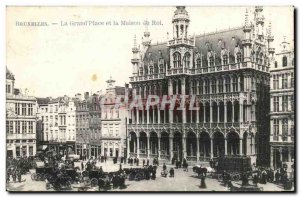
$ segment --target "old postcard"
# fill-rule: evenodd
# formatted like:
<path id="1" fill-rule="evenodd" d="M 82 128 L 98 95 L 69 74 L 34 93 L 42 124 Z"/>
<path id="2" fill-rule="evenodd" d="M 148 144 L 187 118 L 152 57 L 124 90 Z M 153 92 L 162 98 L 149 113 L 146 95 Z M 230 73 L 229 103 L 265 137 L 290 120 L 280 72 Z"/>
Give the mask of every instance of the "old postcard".
<path id="1" fill-rule="evenodd" d="M 207 7 L 185 6 L 146 7 L 80 6 L 7 6 L 6 12 L 6 187 L 9 192 L 47 191 L 60 192 L 104 192 L 216 192 L 295 192 L 295 120 L 294 6 L 260 6 L 244 7 Z"/>

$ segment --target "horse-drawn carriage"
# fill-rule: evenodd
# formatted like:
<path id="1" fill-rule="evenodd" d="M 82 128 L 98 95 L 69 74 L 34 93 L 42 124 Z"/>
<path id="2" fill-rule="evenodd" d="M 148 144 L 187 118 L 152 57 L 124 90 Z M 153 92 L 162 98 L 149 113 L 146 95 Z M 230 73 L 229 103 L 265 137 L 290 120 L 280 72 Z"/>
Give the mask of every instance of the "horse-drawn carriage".
<path id="1" fill-rule="evenodd" d="M 63 172 L 59 172 L 59 173 L 48 176 L 46 180 L 46 188 L 47 190 L 51 188 L 51 185 L 54 189 L 59 191 L 63 189 L 67 189 L 68 190 L 72 188 L 71 184 L 72 182 L 72 178 L 67 174 Z"/>
<path id="2" fill-rule="evenodd" d="M 242 156 L 226 156 L 224 157 L 219 157 L 216 159 L 216 163 L 215 168 L 216 172 L 215 174 L 218 179 L 224 179 L 224 173 L 231 179 L 235 181 L 239 181 L 241 178 L 243 174 L 245 174 L 249 177 L 250 176 L 252 176 L 252 169 L 251 164 L 250 157 Z"/>
<path id="3" fill-rule="evenodd" d="M 52 166 L 44 166 L 42 167 L 38 167 L 36 168 L 36 172 L 31 174 L 31 179 L 37 181 L 43 181 L 49 177 L 50 176 L 57 173 L 58 169 Z"/>

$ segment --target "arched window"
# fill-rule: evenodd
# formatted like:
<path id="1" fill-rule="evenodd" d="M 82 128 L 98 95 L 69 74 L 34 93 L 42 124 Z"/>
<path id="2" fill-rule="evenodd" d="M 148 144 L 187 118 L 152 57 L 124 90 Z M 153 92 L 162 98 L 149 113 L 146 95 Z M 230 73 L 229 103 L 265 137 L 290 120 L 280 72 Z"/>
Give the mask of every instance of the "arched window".
<path id="1" fill-rule="evenodd" d="M 234 75 L 232 78 L 232 86 L 233 90 L 231 91 L 236 92 L 238 91 L 238 81 L 237 76 Z"/>
<path id="2" fill-rule="evenodd" d="M 211 56 L 209 59 L 209 63 L 210 67 L 214 66 L 214 58 Z"/>
<path id="3" fill-rule="evenodd" d="M 274 65 L 276 69 L 278 66 L 278 64 L 276 60 L 275 62 L 275 65 Z"/>
<path id="4" fill-rule="evenodd" d="M 256 54 L 256 62 L 258 65 L 259 61 L 259 51 L 257 51 Z"/>
<path id="5" fill-rule="evenodd" d="M 285 56 L 283 56 L 282 61 L 282 66 L 285 67 L 287 66 L 287 57 Z"/>
<path id="6" fill-rule="evenodd" d="M 205 79 L 205 93 L 208 94 L 210 93 L 210 84 L 209 79 Z"/>
<path id="7" fill-rule="evenodd" d="M 226 91 L 225 89 L 226 92 L 230 92 L 230 77 L 227 76 L 225 79 L 225 85 Z"/>
<path id="8" fill-rule="evenodd" d="M 196 60 L 196 67 L 199 68 L 201 67 L 201 60 L 199 56 Z"/>
<path id="9" fill-rule="evenodd" d="M 227 55 L 223 55 L 223 65 L 227 65 L 228 63 L 228 56 Z"/>
<path id="10" fill-rule="evenodd" d="M 200 95 L 203 94 L 203 81 L 201 79 L 199 82 L 199 93 Z"/>
<path id="11" fill-rule="evenodd" d="M 259 62 L 262 66 L 263 62 L 263 53 L 260 53 L 259 60 Z"/>
<path id="12" fill-rule="evenodd" d="M 216 80 L 214 79 L 212 79 L 211 83 L 211 87 L 212 93 L 216 93 Z"/>
<path id="13" fill-rule="evenodd" d="M 143 68 L 141 66 L 139 73 L 140 77 L 141 76 L 145 73 L 143 73 Z"/>
<path id="14" fill-rule="evenodd" d="M 164 72 L 164 68 L 162 67 L 165 65 L 161 64 L 159 66 L 159 72 L 162 73 Z"/>
<path id="15" fill-rule="evenodd" d="M 197 93 L 196 90 L 196 81 L 194 79 L 192 82 L 192 94 L 196 94 Z"/>
<path id="16" fill-rule="evenodd" d="M 148 74 L 153 74 L 153 66 L 151 66 L 149 67 L 150 73 Z"/>
<path id="17" fill-rule="evenodd" d="M 218 81 L 218 92 L 221 93 L 223 92 L 223 78 L 219 78 Z"/>
<path id="18" fill-rule="evenodd" d="M 154 66 L 154 73 L 157 74 L 158 72 L 158 65 L 156 63 Z"/>
<path id="19" fill-rule="evenodd" d="M 241 54 L 239 51 L 236 55 L 237 59 L 237 63 L 241 62 L 242 61 L 241 57 L 242 59 Z"/>
<path id="20" fill-rule="evenodd" d="M 184 60 L 184 67 L 189 67 L 190 63 L 190 54 L 189 53 L 185 53 L 183 60 Z"/>
<path id="21" fill-rule="evenodd" d="M 173 54 L 173 62 L 174 68 L 181 67 L 180 61 L 181 63 L 181 57 L 179 53 L 177 52 Z"/>

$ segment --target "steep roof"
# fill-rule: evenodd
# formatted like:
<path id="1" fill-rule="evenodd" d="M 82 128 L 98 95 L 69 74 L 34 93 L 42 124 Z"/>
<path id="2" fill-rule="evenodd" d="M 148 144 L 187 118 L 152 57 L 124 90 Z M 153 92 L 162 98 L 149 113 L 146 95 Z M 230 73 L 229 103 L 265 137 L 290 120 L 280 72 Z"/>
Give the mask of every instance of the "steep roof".
<path id="1" fill-rule="evenodd" d="M 194 52 L 202 53 L 205 57 L 210 49 L 216 53 L 216 65 L 220 62 L 221 51 L 223 47 L 229 51 L 232 56 L 234 54 L 234 50 L 236 46 L 241 46 L 241 41 L 243 38 L 244 33 L 243 31 L 243 27 L 234 28 L 211 33 L 207 33 L 202 35 L 195 36 L 196 39 L 195 44 L 195 48 Z M 169 51 L 167 46 L 167 42 L 163 42 L 149 46 L 145 54 L 143 61 L 146 66 L 152 59 L 154 66 L 158 61 L 161 57 L 167 62 L 170 60 L 169 55 Z"/>
<path id="2" fill-rule="evenodd" d="M 50 102 L 50 98 L 37 98 L 37 101 L 38 105 L 46 105 Z"/>
<path id="3" fill-rule="evenodd" d="M 13 80 L 15 80 L 14 75 L 6 66 L 6 79 Z"/>

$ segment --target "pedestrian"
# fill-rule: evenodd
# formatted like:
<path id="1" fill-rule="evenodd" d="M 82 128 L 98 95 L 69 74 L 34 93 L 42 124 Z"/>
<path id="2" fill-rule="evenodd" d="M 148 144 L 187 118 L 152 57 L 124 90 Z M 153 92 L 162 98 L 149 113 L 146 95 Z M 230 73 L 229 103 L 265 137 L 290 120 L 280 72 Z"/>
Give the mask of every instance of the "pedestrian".
<path id="1" fill-rule="evenodd" d="M 147 166 L 149 166 L 149 159 L 147 159 Z"/>
<path id="2" fill-rule="evenodd" d="M 136 158 L 136 163 L 138 167 L 139 165 L 139 160 L 140 159 Z"/>
<path id="3" fill-rule="evenodd" d="M 280 173 L 278 169 L 275 174 L 275 183 L 279 183 L 280 179 Z"/>
<path id="4" fill-rule="evenodd" d="M 9 168 L 8 167 L 7 172 L 6 182 L 9 183 L 10 179 L 11 169 Z"/>
<path id="5" fill-rule="evenodd" d="M 14 182 L 16 182 L 17 173 L 15 168 L 14 170 L 13 168 L 12 173 L 12 177 Z"/>
<path id="6" fill-rule="evenodd" d="M 134 164 L 136 164 L 136 158 L 134 158 Z"/>
<path id="7" fill-rule="evenodd" d="M 200 188 L 206 188 L 205 178 L 206 177 L 202 175 L 201 178 Z"/>
<path id="8" fill-rule="evenodd" d="M 174 168 L 170 168 L 170 172 L 169 170 L 170 174 L 171 175 L 169 176 L 174 178 Z"/>
<path id="9" fill-rule="evenodd" d="M 84 171 L 84 164 L 82 160 L 81 163 L 81 170 Z"/>
<path id="10" fill-rule="evenodd" d="M 166 166 L 164 162 L 163 167 L 163 171 L 165 171 L 167 167 Z"/>
<path id="11" fill-rule="evenodd" d="M 145 159 L 143 159 L 143 168 L 145 165 Z"/>
<path id="12" fill-rule="evenodd" d="M 17 173 L 18 182 L 21 182 L 22 180 L 22 170 L 20 168 Z"/>
<path id="13" fill-rule="evenodd" d="M 253 177 L 253 183 L 256 187 L 258 183 L 258 177 L 256 173 Z"/>

